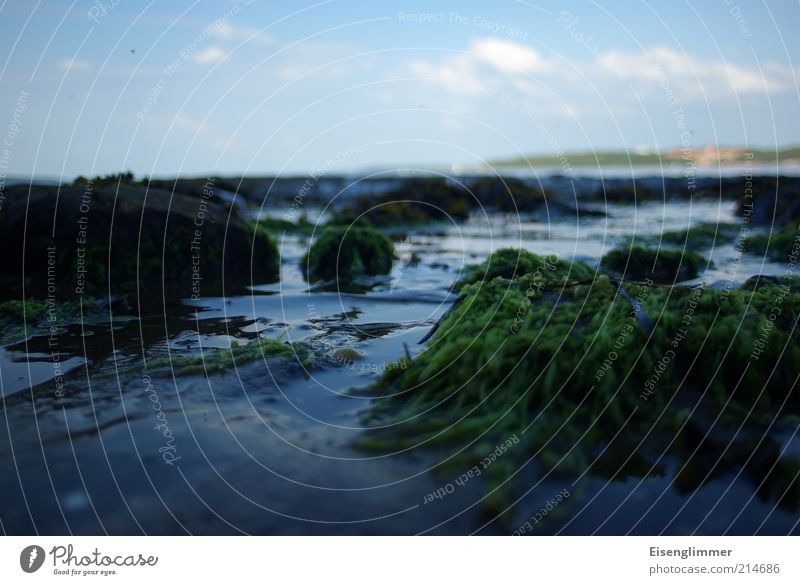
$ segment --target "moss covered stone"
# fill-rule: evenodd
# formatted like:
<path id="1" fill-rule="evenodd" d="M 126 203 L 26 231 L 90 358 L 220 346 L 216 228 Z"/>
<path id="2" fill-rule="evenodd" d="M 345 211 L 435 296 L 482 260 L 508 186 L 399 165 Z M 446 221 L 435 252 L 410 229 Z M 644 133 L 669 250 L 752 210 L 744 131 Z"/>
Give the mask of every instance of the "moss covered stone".
<path id="1" fill-rule="evenodd" d="M 329 280 L 348 280 L 361 275 L 372 275 L 387 274 L 391 271 L 394 255 L 394 249 L 391 240 L 373 228 L 365 226 L 333 226 L 323 228 L 322 233 L 311 246 L 302 260 L 302 267 L 308 281 Z"/>
<path id="2" fill-rule="evenodd" d="M 551 254 L 543 256 L 521 249 L 505 248 L 497 251 L 481 264 L 470 267 L 464 273 L 459 286 L 482 281 L 489 281 L 498 277 L 512 279 L 524 274 L 529 274 L 533 277 L 543 281 L 570 280 L 580 280 L 590 278 L 594 275 L 594 270 L 586 264 L 580 262 L 572 263 L 566 262 Z"/>
<path id="3" fill-rule="evenodd" d="M 800 230 L 795 228 L 788 228 L 783 230 L 777 231 L 771 233 L 753 234 L 747 238 L 745 245 L 748 252 L 760 255 L 776 261 L 788 261 L 790 256 L 797 256 L 800 246 Z"/>
<path id="4" fill-rule="evenodd" d="M 259 228 L 277 236 L 284 234 L 304 236 L 310 236 L 316 227 L 308 221 L 307 217 L 303 215 L 296 222 L 281 218 L 272 217 L 260 218 L 257 223 Z"/>
<path id="5" fill-rule="evenodd" d="M 690 457 L 698 446 L 684 433 L 713 421 L 721 427 L 745 425 L 759 437 L 775 417 L 800 409 L 793 390 L 800 370 L 800 333 L 795 325 L 800 314 L 800 288 L 795 284 L 767 282 L 756 291 L 672 287 L 626 282 L 623 289 L 602 275 L 590 282 L 576 284 L 557 280 L 541 285 L 531 273 L 508 280 L 502 278 L 465 285 L 462 298 L 445 317 L 422 354 L 385 375 L 373 390 L 377 398 L 370 416 L 381 428 L 365 434 L 358 443 L 363 447 L 385 451 L 448 445 L 449 463 L 469 464 L 486 456 L 498 442 L 515 435 L 521 442 L 503 454 L 503 466 L 492 467 L 493 485 L 514 489 L 508 477 L 532 460 L 555 472 L 581 473 L 590 467 L 593 473 L 611 476 L 663 473 L 663 469 L 645 456 L 651 451 L 662 454 L 676 436 L 682 437 L 680 457 Z"/>
<path id="6" fill-rule="evenodd" d="M 669 231 L 664 232 L 660 239 L 662 243 L 683 247 L 692 250 L 701 250 L 731 243 L 740 231 L 740 227 L 734 224 L 720 223 L 701 223 L 686 229 Z"/>
<path id="7" fill-rule="evenodd" d="M 606 254 L 601 261 L 601 268 L 611 271 L 629 280 L 651 280 L 658 283 L 673 283 L 696 278 L 702 268 L 708 264 L 707 260 L 696 252 L 689 250 L 677 250 L 662 248 L 647 248 L 636 244 L 615 249 Z"/>

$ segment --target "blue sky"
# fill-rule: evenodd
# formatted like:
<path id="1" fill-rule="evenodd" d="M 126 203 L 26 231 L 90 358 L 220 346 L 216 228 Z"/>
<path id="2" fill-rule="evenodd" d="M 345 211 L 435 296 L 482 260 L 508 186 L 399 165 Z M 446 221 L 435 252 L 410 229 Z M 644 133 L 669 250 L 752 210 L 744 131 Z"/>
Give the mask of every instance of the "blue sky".
<path id="1" fill-rule="evenodd" d="M 337 172 L 367 169 L 470 164 L 527 153 L 546 154 L 597 149 L 665 149 L 709 144 L 773 147 L 800 143 L 799 54 L 800 3 L 733 0 L 681 2 L 559 2 L 499 0 L 495 2 L 217 1 L 150 2 L 127 0 L 56 1 L 8 0 L 0 7 L 0 135 L 6 143 L 7 174 L 71 177 L 131 169 L 138 175 Z"/>

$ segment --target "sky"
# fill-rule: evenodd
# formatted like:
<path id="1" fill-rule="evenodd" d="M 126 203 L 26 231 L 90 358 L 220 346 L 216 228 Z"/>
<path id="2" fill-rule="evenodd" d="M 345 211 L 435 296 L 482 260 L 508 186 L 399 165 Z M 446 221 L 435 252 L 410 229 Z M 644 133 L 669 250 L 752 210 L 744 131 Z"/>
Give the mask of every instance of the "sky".
<path id="1" fill-rule="evenodd" d="M 0 0 L 0 164 L 8 175 L 68 178 L 130 169 L 138 176 L 341 173 L 371 169 L 458 168 L 526 154 L 554 155 L 595 150 L 662 150 L 709 145 L 773 148 L 800 144 L 800 35 L 800 3 L 739 0 L 560 2 L 516 0 L 474 1 L 276 1 Z"/>

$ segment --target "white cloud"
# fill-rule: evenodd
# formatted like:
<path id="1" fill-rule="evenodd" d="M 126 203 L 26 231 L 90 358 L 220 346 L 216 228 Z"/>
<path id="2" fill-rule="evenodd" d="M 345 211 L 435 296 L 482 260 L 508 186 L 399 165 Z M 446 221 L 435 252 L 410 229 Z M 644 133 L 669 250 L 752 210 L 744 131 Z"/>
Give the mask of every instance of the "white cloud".
<path id="1" fill-rule="evenodd" d="M 793 90 L 796 73 L 791 67 L 774 63 L 762 64 L 763 71 L 746 63 L 686 54 L 670 47 L 654 46 L 642 51 L 607 51 L 572 61 L 565 67 L 558 57 L 546 57 L 524 44 L 502 39 L 480 38 L 472 40 L 464 51 L 435 58 L 417 58 L 406 62 L 406 73 L 422 79 L 433 80 L 453 95 L 473 100 L 493 99 L 500 106 L 525 104 L 555 116 L 571 118 L 604 111 L 625 112 L 630 108 L 631 99 L 663 100 L 668 92 L 668 99 L 684 103 L 706 99 L 717 102 L 727 100 L 738 94 L 756 96 Z"/>
<path id="2" fill-rule="evenodd" d="M 223 49 L 214 45 L 192 55 L 192 59 L 196 62 L 202 64 L 211 64 L 219 62 L 226 58 L 228 53 Z"/>
<path id="3" fill-rule="evenodd" d="M 282 67 L 277 72 L 280 79 L 286 80 L 290 80 L 298 78 L 307 72 L 306 70 L 300 67 L 289 65 Z"/>
<path id="4" fill-rule="evenodd" d="M 514 87 L 524 94 L 531 97 L 536 96 L 542 97 L 548 94 L 541 84 L 526 78 L 515 78 L 512 82 L 513 87 Z"/>
<path id="5" fill-rule="evenodd" d="M 771 63 L 764 67 L 764 71 L 719 59 L 709 59 L 692 56 L 668 47 L 657 46 L 649 49 L 645 52 L 629 53 L 618 51 L 610 51 L 599 57 L 598 62 L 608 68 L 616 69 L 640 84 L 648 84 L 654 87 L 668 83 L 675 91 L 680 93 L 679 98 L 686 99 L 700 98 L 704 95 L 711 99 L 727 96 L 733 93 L 742 94 L 758 93 L 762 94 L 789 90 L 792 86 L 792 69 Z"/>
<path id="6" fill-rule="evenodd" d="M 730 83 L 734 90 L 740 93 L 768 93 L 784 91 L 790 88 L 791 74 L 782 72 L 776 75 L 758 71 L 754 69 L 750 70 L 726 63 L 724 66 L 724 75 Z"/>
<path id="7" fill-rule="evenodd" d="M 412 60 L 408 65 L 412 74 L 419 77 L 439 81 L 452 91 L 472 94 L 491 93 L 504 83 L 503 79 L 513 80 L 513 85 L 524 87 L 534 93 L 535 84 L 525 81 L 535 74 L 549 73 L 553 66 L 536 51 L 520 43 L 507 40 L 491 38 L 473 39 L 465 51 L 449 55 L 439 61 L 419 59 Z"/>
<path id="8" fill-rule="evenodd" d="M 449 90 L 455 93 L 461 93 L 476 94 L 481 93 L 486 82 L 481 77 L 472 59 L 465 55 L 454 55 L 438 63 L 425 60 L 413 60 L 408 64 L 412 75 L 425 79 L 431 79 L 441 83 Z"/>
<path id="9" fill-rule="evenodd" d="M 539 73 L 549 71 L 552 66 L 537 51 L 523 44 L 508 40 L 493 38 L 480 38 L 472 41 L 468 50 L 476 54 L 478 58 L 488 63 L 498 70 L 510 73 Z"/>
<path id="10" fill-rule="evenodd" d="M 192 134 L 200 134 L 207 130 L 206 125 L 205 125 L 184 112 L 177 112 L 170 123 L 175 130 L 182 131 Z"/>
<path id="11" fill-rule="evenodd" d="M 245 42 L 266 45 L 272 44 L 275 41 L 270 37 L 251 27 L 238 27 L 226 22 L 224 22 L 213 28 L 212 34 L 217 38 L 223 41 L 232 42 Z"/>
<path id="12" fill-rule="evenodd" d="M 58 69 L 64 72 L 83 72 L 91 70 L 91 65 L 87 60 L 74 58 L 64 58 L 59 60 L 57 64 Z"/>

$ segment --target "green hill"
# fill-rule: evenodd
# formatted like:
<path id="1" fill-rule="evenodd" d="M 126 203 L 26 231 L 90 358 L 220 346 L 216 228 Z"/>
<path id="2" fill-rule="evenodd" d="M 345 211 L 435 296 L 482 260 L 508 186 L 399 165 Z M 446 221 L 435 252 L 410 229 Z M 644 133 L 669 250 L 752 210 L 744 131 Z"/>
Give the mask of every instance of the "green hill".
<path id="1" fill-rule="evenodd" d="M 697 166 L 732 165 L 743 165 L 748 158 L 753 164 L 773 164 L 778 161 L 784 164 L 791 163 L 800 163 L 800 147 L 796 146 L 779 150 L 757 149 L 748 150 L 740 147 L 695 149 L 691 151 L 691 156 L 684 159 L 684 153 L 677 149 L 662 152 L 643 153 L 616 151 L 577 152 L 560 155 L 534 155 L 494 161 L 490 165 L 498 167 L 510 167 L 531 166 L 535 167 L 564 166 L 566 162 L 571 166 L 611 166 L 670 165 L 676 163 L 682 163 L 686 160 L 694 161 Z"/>

